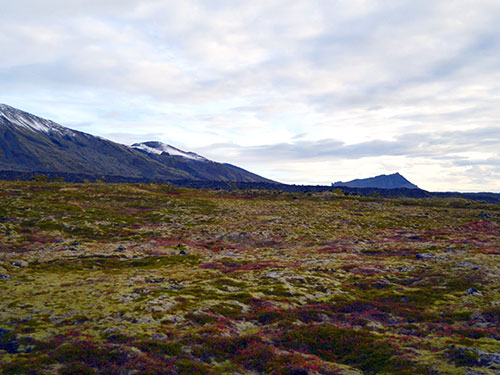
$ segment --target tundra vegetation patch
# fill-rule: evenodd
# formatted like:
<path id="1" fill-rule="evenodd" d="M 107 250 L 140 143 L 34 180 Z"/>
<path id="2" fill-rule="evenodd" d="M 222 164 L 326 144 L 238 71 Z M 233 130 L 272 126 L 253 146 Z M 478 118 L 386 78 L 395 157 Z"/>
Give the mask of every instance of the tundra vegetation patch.
<path id="1" fill-rule="evenodd" d="M 304 374 L 491 375 L 500 373 L 500 207 L 459 199 L 390 199 L 344 196 L 336 192 L 293 194 L 274 191 L 216 191 L 183 189 L 161 184 L 82 184 L 27 182 L 0 182 L 0 374 L 95 374 L 130 375 L 177 374 Z"/>

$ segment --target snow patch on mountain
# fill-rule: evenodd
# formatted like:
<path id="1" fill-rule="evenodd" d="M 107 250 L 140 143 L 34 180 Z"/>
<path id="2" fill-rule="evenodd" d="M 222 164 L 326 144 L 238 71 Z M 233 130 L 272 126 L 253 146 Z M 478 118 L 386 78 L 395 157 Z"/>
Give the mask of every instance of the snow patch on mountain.
<path id="1" fill-rule="evenodd" d="M 189 159 L 193 160 L 202 161 L 207 161 L 209 160 L 195 153 L 191 152 L 187 152 L 170 145 L 161 142 L 151 141 L 149 142 L 136 143 L 132 145 L 132 148 L 138 149 L 153 154 L 161 155 L 162 153 L 166 153 L 172 156 L 178 156 Z"/>
<path id="2" fill-rule="evenodd" d="M 3 117 L 12 124 L 29 129 L 36 132 L 43 132 L 49 134 L 57 133 L 61 135 L 69 135 L 74 137 L 75 133 L 69 129 L 57 124 L 55 122 L 38 117 L 4 104 L 0 104 L 0 119 Z"/>

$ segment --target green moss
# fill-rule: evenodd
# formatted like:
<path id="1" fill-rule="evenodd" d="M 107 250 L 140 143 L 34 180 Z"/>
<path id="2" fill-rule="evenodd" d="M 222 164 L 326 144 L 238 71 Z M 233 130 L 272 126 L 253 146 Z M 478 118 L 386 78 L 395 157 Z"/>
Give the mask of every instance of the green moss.
<path id="1" fill-rule="evenodd" d="M 240 315 L 242 311 L 242 307 L 238 305 L 234 304 L 222 303 L 217 304 L 217 305 L 210 308 L 210 311 L 214 313 L 219 314 L 225 317 L 230 317 L 235 318 Z"/>
<path id="2" fill-rule="evenodd" d="M 160 268 L 182 264 L 193 265 L 199 263 L 198 256 L 192 255 L 169 255 L 167 256 L 150 256 L 142 258 L 132 259 L 125 259 L 118 256 L 96 257 L 92 256 L 76 258 L 58 259 L 47 262 L 34 265 L 35 270 L 43 272 L 67 272 L 87 270 L 96 270 L 100 269 L 110 271 L 116 271 L 131 268 Z"/>
<path id="3" fill-rule="evenodd" d="M 210 324 L 213 323 L 217 321 L 217 317 L 214 316 L 201 313 L 191 313 L 191 312 L 186 314 L 186 318 L 200 325 Z"/>
<path id="4" fill-rule="evenodd" d="M 165 355 L 170 356 L 179 356 L 182 352 L 182 344 L 175 342 L 171 342 L 155 340 L 146 340 L 142 341 L 134 342 L 133 346 L 137 347 L 139 349 L 144 352 L 148 353 Z"/>
<path id="5" fill-rule="evenodd" d="M 214 373 L 211 367 L 207 365 L 202 363 L 183 359 L 185 360 L 179 360 L 175 362 L 175 366 L 176 366 L 178 370 L 178 374 L 183 375 L 197 374 L 204 375 L 212 374 Z"/>

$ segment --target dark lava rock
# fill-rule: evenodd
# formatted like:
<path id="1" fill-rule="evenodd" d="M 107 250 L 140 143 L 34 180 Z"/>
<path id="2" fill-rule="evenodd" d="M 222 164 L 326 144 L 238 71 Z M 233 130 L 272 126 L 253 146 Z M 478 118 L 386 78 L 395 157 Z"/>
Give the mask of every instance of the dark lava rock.
<path id="1" fill-rule="evenodd" d="M 11 263 L 13 264 L 12 265 L 16 267 L 28 267 L 28 263 L 24 261 L 15 261 Z"/>
<path id="2" fill-rule="evenodd" d="M 423 260 L 427 259 L 431 259 L 435 257 L 431 254 L 427 253 L 419 253 L 421 254 L 416 254 L 416 259 Z"/>
<path id="3" fill-rule="evenodd" d="M 8 280 L 12 278 L 11 276 L 3 274 L 0 274 L 0 280 Z"/>
<path id="4" fill-rule="evenodd" d="M 458 348 L 455 355 L 458 360 L 463 364 L 472 366 L 485 367 L 492 369 L 500 370 L 500 354 L 494 353 L 490 353 L 474 348 Z"/>
<path id="5" fill-rule="evenodd" d="M 176 285 L 170 285 L 168 288 L 171 290 L 180 290 L 184 289 L 184 287 Z"/>
<path id="6" fill-rule="evenodd" d="M 123 245 L 120 245 L 117 250 L 119 251 L 123 251 L 127 250 L 127 247 Z"/>
<path id="7" fill-rule="evenodd" d="M 178 253 L 181 255 L 185 255 L 188 253 L 184 250 L 182 250 Z"/>
<path id="8" fill-rule="evenodd" d="M 164 281 L 165 279 L 163 278 L 151 278 L 146 280 L 145 279 L 146 283 L 152 284 L 165 282 Z"/>
<path id="9" fill-rule="evenodd" d="M 485 213 L 482 211 L 478 216 L 478 217 L 483 218 L 488 218 L 492 217 L 490 215 Z"/>
<path id="10" fill-rule="evenodd" d="M 481 296 L 482 294 L 478 289 L 474 288 L 470 288 L 465 291 L 465 294 L 473 296 Z"/>
<path id="11" fill-rule="evenodd" d="M 11 331 L 0 327 L 0 350 L 3 350 L 10 354 L 13 354 L 18 353 L 19 345 L 16 341 L 15 342 L 14 336 Z"/>

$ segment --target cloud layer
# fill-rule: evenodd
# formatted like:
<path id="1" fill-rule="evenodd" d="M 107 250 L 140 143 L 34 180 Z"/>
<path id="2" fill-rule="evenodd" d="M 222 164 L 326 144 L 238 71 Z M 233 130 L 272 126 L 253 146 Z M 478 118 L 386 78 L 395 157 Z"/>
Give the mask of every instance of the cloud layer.
<path id="1" fill-rule="evenodd" d="M 152 137 L 200 152 L 217 160 L 235 163 L 277 180 L 299 183 L 326 183 L 398 170 L 424 188 L 439 190 L 500 190 L 500 167 L 497 146 L 500 142 L 500 86 L 500 38 L 500 2 L 492 0 L 457 0 L 452 2 L 340 0 L 336 1 L 286 0 L 241 2 L 209 1 L 108 0 L 104 1 L 20 0 L 3 4 L 0 16 L 0 83 L 3 88 L 0 101 L 51 118 L 66 125 L 126 143 L 147 140 Z"/>

